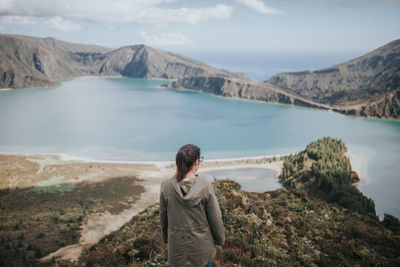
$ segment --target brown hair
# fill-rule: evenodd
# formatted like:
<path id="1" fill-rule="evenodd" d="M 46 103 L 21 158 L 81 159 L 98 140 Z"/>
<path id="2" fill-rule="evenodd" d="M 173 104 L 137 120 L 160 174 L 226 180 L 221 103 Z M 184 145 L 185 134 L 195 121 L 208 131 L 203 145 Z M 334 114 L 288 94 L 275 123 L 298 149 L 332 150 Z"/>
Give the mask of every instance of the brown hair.
<path id="1" fill-rule="evenodd" d="M 176 175 L 177 181 L 180 182 L 190 170 L 197 159 L 200 159 L 200 149 L 198 146 L 191 144 L 186 144 L 179 149 L 176 155 L 176 164 L 177 168 Z"/>

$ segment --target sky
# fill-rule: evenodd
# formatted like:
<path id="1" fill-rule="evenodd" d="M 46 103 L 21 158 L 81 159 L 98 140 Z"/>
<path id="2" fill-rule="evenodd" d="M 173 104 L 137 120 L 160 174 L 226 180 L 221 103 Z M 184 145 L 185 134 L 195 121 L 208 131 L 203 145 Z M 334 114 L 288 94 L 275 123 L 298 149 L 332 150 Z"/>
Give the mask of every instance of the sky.
<path id="1" fill-rule="evenodd" d="M 19 0 L 0 0 L 0 33 L 21 34 L 42 37 L 50 37 L 75 43 L 94 44 L 115 48 L 127 45 L 144 44 L 154 47 L 175 52 L 191 51 L 260 52 L 334 52 L 353 51 L 368 52 L 400 37 L 400 0 L 212 0 L 193 1 L 185 0 Z"/>

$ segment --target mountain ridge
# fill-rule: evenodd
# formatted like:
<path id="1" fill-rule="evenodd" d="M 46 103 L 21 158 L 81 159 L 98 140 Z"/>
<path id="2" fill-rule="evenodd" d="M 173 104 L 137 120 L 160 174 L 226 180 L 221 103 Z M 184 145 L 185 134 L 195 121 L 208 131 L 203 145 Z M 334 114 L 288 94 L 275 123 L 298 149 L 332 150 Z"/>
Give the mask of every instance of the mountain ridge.
<path id="1" fill-rule="evenodd" d="M 273 85 L 260 83 L 247 79 L 224 77 L 213 77 L 200 76 L 196 77 L 190 77 L 171 82 L 161 86 L 174 89 L 186 89 L 210 93 L 224 97 L 239 98 L 263 101 L 271 103 L 277 103 L 324 109 L 329 109 L 329 107 L 325 105 L 316 102 L 289 92 L 287 92 L 278 87 Z"/>
<path id="2" fill-rule="evenodd" d="M 289 72 L 275 75 L 264 82 L 273 84 L 282 88 L 325 104 L 338 105 L 358 102 L 371 99 L 375 94 L 385 92 L 392 91 L 400 88 L 400 39 L 382 46 L 364 55 L 327 68 L 311 71 Z M 348 93 L 356 92 L 358 94 L 352 95 Z"/>
<path id="3" fill-rule="evenodd" d="M 278 74 L 265 81 L 265 83 L 272 84 L 288 91 L 320 103 L 326 104 L 331 106 L 333 110 L 348 115 L 352 115 L 385 119 L 400 119 L 400 99 L 397 91 L 400 90 L 400 38 L 382 46 L 364 55 L 334 66 L 314 71 L 291 72 Z"/>
<path id="4" fill-rule="evenodd" d="M 50 87 L 59 85 L 58 80 L 66 79 L 84 76 L 121 76 L 143 78 L 154 78 L 175 79 L 184 78 L 189 76 L 208 75 L 227 77 L 241 77 L 241 75 L 219 70 L 193 59 L 157 49 L 142 44 L 127 46 L 115 49 L 92 45 L 76 44 L 58 40 L 50 37 L 42 38 L 20 35 L 0 34 L 0 88 L 15 88 Z"/>
<path id="5" fill-rule="evenodd" d="M 400 120 L 400 84 L 400 40 L 395 40 L 362 56 L 331 67 L 313 71 L 288 72 L 275 75 L 263 83 L 259 83 L 245 79 L 233 82 L 231 78 L 225 78 L 225 82 L 210 83 L 211 77 L 203 77 L 187 78 L 169 83 L 166 87 L 178 89 L 188 89 L 209 92 L 218 95 L 257 100 L 269 102 L 304 106 L 334 111 L 347 115 L 396 120 Z M 287 97 L 270 97 L 278 92 L 290 97 L 292 101 L 287 101 Z M 246 87 L 245 92 L 238 87 Z"/>

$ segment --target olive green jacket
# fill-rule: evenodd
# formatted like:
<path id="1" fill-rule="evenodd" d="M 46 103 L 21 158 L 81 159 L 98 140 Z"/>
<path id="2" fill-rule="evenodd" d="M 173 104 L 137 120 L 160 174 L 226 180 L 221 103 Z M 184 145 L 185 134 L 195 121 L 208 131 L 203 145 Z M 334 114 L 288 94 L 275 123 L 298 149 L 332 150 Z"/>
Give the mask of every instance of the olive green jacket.
<path id="1" fill-rule="evenodd" d="M 200 176 L 178 183 L 175 176 L 161 183 L 160 200 L 160 220 L 162 233 L 164 242 L 168 243 L 168 262 L 170 266 L 196 266 L 203 267 L 214 258 L 216 251 L 215 244 L 219 245 L 223 245 L 225 240 L 224 230 L 220 208 L 215 195 L 212 184 Z"/>

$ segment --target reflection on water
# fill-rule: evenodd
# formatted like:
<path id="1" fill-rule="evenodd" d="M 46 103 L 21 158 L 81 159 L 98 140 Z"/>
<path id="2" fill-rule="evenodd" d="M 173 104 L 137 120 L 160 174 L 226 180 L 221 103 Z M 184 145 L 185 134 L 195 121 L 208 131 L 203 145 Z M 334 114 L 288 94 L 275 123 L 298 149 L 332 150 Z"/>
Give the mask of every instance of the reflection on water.
<path id="1" fill-rule="evenodd" d="M 207 180 L 212 181 L 214 178 L 219 179 L 223 179 L 228 178 L 233 180 L 239 183 L 245 191 L 262 193 L 262 192 L 275 190 L 283 187 L 282 186 L 277 177 L 277 172 L 269 169 L 263 168 L 256 168 L 246 168 L 226 169 L 210 171 L 202 172 L 198 173 L 207 179 Z"/>

